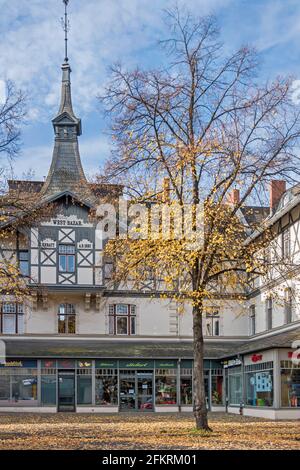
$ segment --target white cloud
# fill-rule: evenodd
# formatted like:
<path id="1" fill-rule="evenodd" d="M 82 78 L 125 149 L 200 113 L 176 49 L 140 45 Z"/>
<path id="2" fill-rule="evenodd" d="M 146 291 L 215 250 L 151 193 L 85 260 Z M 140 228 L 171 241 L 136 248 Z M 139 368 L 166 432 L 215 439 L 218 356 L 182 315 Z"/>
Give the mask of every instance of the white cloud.
<path id="1" fill-rule="evenodd" d="M 95 105 L 95 94 L 105 79 L 107 67 L 110 63 L 121 60 L 130 66 L 136 64 L 141 59 L 140 52 L 156 42 L 162 29 L 162 9 L 174 4 L 173 0 L 152 0 L 150 5 L 148 0 L 91 0 L 83 2 L 79 0 L 72 0 L 69 7 L 71 27 L 69 45 L 69 56 L 73 71 L 72 78 L 73 86 L 76 91 L 76 107 L 78 113 L 89 112 Z M 49 119 L 58 105 L 60 73 L 59 67 L 64 55 L 64 41 L 60 21 L 63 11 L 63 6 L 59 0 L 47 0 L 47 8 L 44 1 L 35 0 L 0 0 L 1 15 L 0 20 L 1 39 L 0 48 L 0 75 L 15 80 L 18 85 L 28 90 L 30 99 L 34 102 L 34 107 L 40 108 L 40 118 Z M 216 9 L 228 4 L 233 0 L 195 0 L 187 5 L 201 14 L 205 14 L 212 8 Z"/>

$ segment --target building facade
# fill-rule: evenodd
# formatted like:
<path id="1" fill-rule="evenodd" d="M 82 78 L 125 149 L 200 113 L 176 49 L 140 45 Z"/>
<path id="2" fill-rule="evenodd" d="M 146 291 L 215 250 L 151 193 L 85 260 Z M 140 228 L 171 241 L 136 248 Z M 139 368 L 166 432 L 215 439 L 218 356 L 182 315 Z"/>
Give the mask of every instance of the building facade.
<path id="1" fill-rule="evenodd" d="M 1 246 L 1 257 L 19 264 L 23 276 L 28 279 L 32 293 L 30 299 L 20 303 L 11 295 L 2 296 L 0 307 L 0 339 L 6 353 L 0 367 L 0 411 L 23 411 L 54 412 L 58 411 L 103 412 L 133 411 L 148 412 L 193 411 L 193 380 L 192 313 L 188 306 L 182 314 L 175 302 L 161 298 L 158 286 L 151 280 L 136 291 L 128 285 L 111 285 L 112 264 L 104 255 L 102 239 L 97 236 L 96 223 L 91 215 L 101 200 L 115 200 L 123 189 L 115 185 L 92 185 L 87 181 L 81 164 L 78 141 L 81 131 L 81 121 L 74 114 L 71 97 L 70 66 L 67 60 L 62 66 L 61 102 L 57 116 L 52 120 L 55 136 L 52 164 L 45 182 L 9 181 L 9 191 L 32 191 L 38 194 L 40 202 L 55 207 L 48 219 L 18 232 L 13 238 Z M 298 271 L 295 267 L 287 282 L 273 276 L 272 282 L 282 287 L 283 303 L 275 304 L 269 296 L 270 284 L 258 278 L 254 280 L 243 309 L 233 300 L 216 307 L 204 320 L 205 344 L 205 384 L 208 408 L 213 411 L 226 411 L 270 418 L 300 418 L 300 366 L 297 362 L 297 342 L 300 338 L 300 312 L 297 300 Z M 247 222 L 253 213 L 276 228 L 282 256 L 292 257 L 296 266 L 300 251 L 300 188 L 285 190 L 283 183 L 273 182 L 270 208 L 246 208 L 238 214 Z"/>

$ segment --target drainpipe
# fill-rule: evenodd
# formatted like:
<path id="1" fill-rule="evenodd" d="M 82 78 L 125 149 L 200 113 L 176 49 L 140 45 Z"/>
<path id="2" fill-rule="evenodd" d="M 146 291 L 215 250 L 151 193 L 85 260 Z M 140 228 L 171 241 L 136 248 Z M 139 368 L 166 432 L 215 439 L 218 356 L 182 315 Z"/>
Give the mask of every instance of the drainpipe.
<path id="1" fill-rule="evenodd" d="M 182 411 L 181 406 L 181 398 L 180 389 L 181 367 L 181 358 L 178 359 L 177 372 L 178 379 L 177 382 L 177 393 L 178 411 L 180 412 Z"/>

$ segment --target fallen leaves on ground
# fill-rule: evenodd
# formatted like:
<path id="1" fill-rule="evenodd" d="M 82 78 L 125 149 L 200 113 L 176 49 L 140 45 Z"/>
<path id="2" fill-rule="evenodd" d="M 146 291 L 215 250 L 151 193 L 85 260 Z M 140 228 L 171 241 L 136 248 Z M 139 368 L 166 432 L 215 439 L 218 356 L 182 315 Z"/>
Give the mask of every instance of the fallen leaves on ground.
<path id="1" fill-rule="evenodd" d="M 0 449 L 14 449 L 18 450 L 27 449 L 75 449 L 144 449 L 148 450 L 191 449 L 300 449 L 300 421 L 280 421 L 274 422 L 261 419 L 218 413 L 210 414 L 210 423 L 213 433 L 202 433 L 195 430 L 192 414 L 127 414 L 107 415 L 59 413 L 55 414 L 27 414 L 1 413 L 0 418 Z"/>

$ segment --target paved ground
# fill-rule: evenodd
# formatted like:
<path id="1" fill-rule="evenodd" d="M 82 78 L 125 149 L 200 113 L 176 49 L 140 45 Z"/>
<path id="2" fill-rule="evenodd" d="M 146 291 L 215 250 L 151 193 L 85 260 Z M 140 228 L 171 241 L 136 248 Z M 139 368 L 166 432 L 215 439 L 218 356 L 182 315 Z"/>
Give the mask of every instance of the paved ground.
<path id="1" fill-rule="evenodd" d="M 210 415 L 210 424 L 213 429 L 213 433 L 200 433 L 195 430 L 192 415 L 140 414 L 99 415 L 73 414 L 61 414 L 45 415 L 5 413 L 0 415 L 0 449 L 133 449 L 271 449 L 300 449 L 300 421 L 294 421 L 274 422 L 265 420 L 215 413 Z"/>

